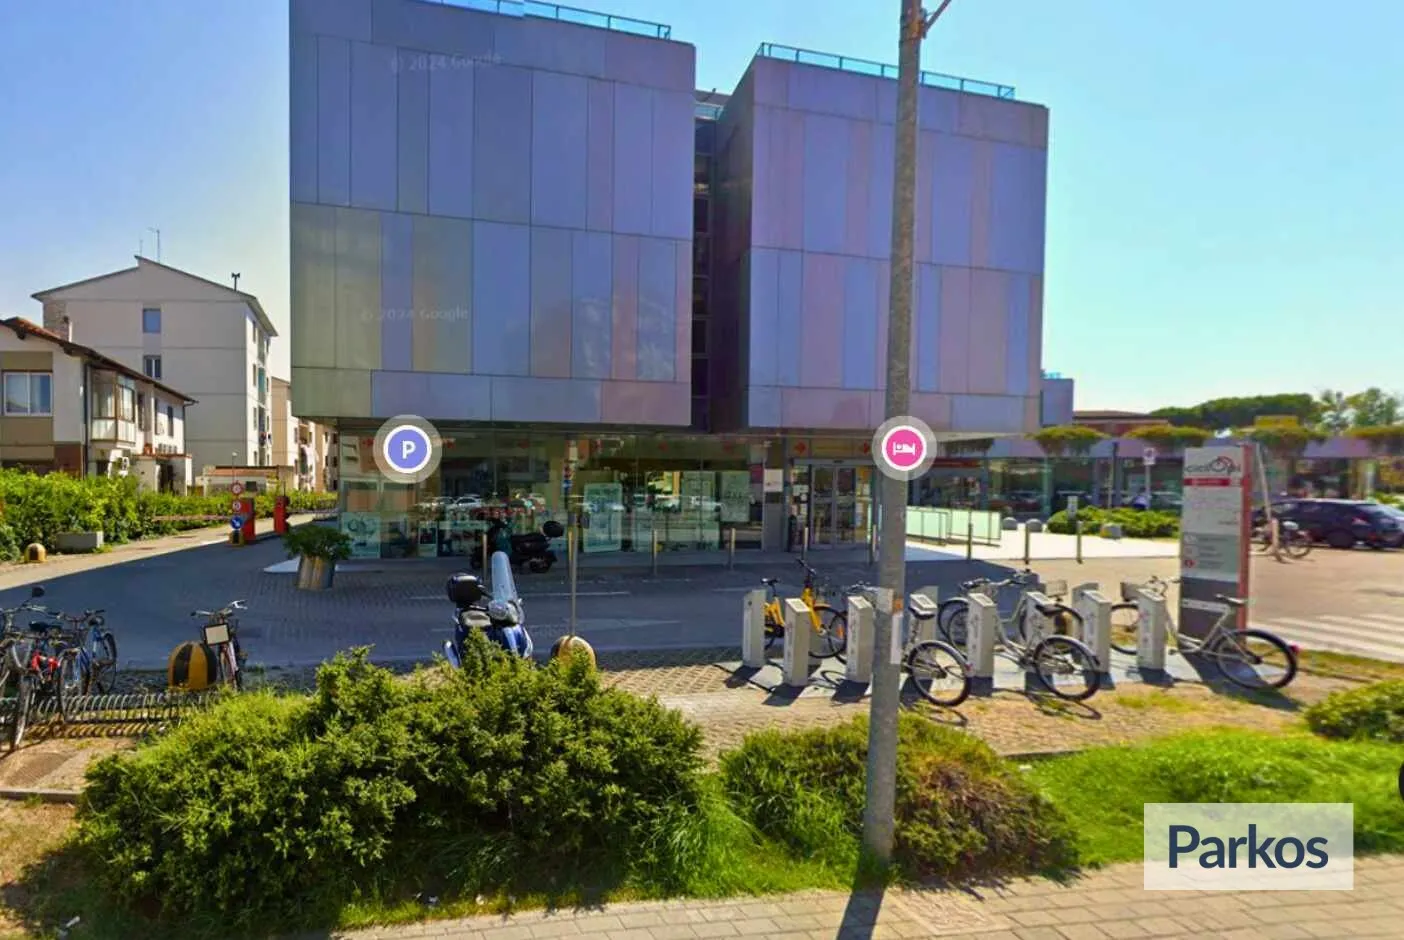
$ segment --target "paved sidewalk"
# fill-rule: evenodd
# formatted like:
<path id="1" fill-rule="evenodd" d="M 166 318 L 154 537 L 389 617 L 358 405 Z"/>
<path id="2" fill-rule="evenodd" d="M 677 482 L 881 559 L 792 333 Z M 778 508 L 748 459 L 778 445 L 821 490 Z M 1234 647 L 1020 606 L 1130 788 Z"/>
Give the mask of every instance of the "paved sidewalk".
<path id="1" fill-rule="evenodd" d="M 1221 938 L 1227 940 L 1309 940 L 1313 938 L 1399 937 L 1404 910 L 1404 856 L 1357 860 L 1353 892 L 1149 892 L 1142 889 L 1142 866 L 1128 863 L 1093 872 L 1066 887 L 1046 880 L 1021 880 L 998 889 L 923 891 L 892 891 L 885 894 L 810 893 L 772 898 L 617 905 L 587 912 L 525 913 L 509 917 L 491 916 L 334 934 L 347 939 L 450 938 L 454 940 L 517 940 L 527 938 L 578 938 L 582 940 L 671 940 L 675 938 L 762 937 L 771 940 L 851 940 L 933 937 L 979 940 L 1099 940 L 1103 938 Z"/>
<path id="2" fill-rule="evenodd" d="M 114 546 L 108 551 L 86 554 L 51 555 L 43 564 L 0 564 L 0 591 L 79 573 L 96 570 L 140 559 L 155 557 L 196 547 L 229 542 L 230 527 L 227 523 L 150 539 L 138 540 Z M 260 519 L 258 523 L 259 541 L 273 536 L 271 519 Z M 294 514 L 289 519 L 291 526 L 313 522 L 317 514 Z"/>

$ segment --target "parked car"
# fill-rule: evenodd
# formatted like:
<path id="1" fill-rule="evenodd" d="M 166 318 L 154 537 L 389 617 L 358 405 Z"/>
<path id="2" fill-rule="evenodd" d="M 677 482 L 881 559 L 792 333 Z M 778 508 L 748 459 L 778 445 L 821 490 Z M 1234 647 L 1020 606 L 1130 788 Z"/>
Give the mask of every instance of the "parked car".
<path id="1" fill-rule="evenodd" d="M 1275 518 L 1293 522 L 1315 542 L 1324 542 L 1334 548 L 1349 549 L 1361 543 L 1375 549 L 1404 547 L 1404 516 L 1394 514 L 1378 503 L 1355 500 L 1312 498 L 1283 500 L 1272 503 Z M 1262 524 L 1265 514 L 1260 510 L 1254 514 L 1254 525 Z"/>

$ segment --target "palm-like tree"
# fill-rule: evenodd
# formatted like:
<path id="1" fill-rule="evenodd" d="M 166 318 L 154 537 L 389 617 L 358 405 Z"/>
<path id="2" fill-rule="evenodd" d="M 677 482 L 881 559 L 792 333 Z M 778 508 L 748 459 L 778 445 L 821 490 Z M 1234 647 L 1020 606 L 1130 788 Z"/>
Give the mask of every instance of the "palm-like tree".
<path id="1" fill-rule="evenodd" d="M 1336 434 L 1342 433 L 1351 426 L 1351 407 L 1347 395 L 1340 391 L 1327 389 L 1318 393 L 1317 402 L 1319 422 L 1323 429 Z"/>

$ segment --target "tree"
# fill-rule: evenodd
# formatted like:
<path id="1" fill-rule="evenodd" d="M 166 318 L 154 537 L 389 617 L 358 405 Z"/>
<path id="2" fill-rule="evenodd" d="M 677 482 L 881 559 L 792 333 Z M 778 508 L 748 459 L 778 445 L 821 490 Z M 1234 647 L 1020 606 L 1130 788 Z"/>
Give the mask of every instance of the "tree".
<path id="1" fill-rule="evenodd" d="M 1337 390 L 1325 389 L 1317 396 L 1318 422 L 1322 428 L 1334 434 L 1341 433 L 1351 426 L 1351 407 L 1348 396 Z"/>
<path id="2" fill-rule="evenodd" d="M 1199 427 L 1214 430 L 1252 426 L 1257 418 L 1269 416 L 1294 416 L 1304 424 L 1312 424 L 1317 417 L 1318 405 L 1312 395 L 1304 393 L 1284 393 L 1271 395 L 1214 399 L 1186 408 L 1180 407 L 1164 408 L 1150 413 L 1156 417 L 1161 417 L 1178 426 Z"/>
<path id="3" fill-rule="evenodd" d="M 1404 405 L 1399 396 L 1387 393 L 1374 386 L 1363 391 L 1348 397 L 1346 401 L 1350 409 L 1353 426 L 1358 428 L 1387 426 L 1400 423 L 1401 415 Z"/>

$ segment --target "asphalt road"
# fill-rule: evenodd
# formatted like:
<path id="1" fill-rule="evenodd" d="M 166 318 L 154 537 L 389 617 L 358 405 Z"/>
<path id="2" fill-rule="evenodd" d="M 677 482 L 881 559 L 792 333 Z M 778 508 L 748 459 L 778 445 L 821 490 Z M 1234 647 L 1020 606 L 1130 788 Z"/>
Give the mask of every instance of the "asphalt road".
<path id="1" fill-rule="evenodd" d="M 352 645 L 373 644 L 376 659 L 426 659 L 452 633 L 452 610 L 443 595 L 444 579 L 452 569 L 440 562 L 394 562 L 355 564 L 339 574 L 331 592 L 297 592 L 292 574 L 265 573 L 262 569 L 285 559 L 280 543 L 272 541 L 244 548 L 210 544 L 47 580 L 44 604 L 64 610 L 105 607 L 125 668 L 163 668 L 174 646 L 199 635 L 199 622 L 188 615 L 193 608 L 211 608 L 237 598 L 247 599 L 250 608 L 242 619 L 242 639 L 252 661 L 272 666 L 311 666 Z M 1404 552 L 1319 551 L 1303 561 L 1283 564 L 1256 558 L 1251 620 L 1280 631 L 1294 642 L 1404 661 Z M 756 587 L 763 573 L 781 577 L 783 594 L 798 594 L 798 568 L 781 560 L 773 568 L 664 568 L 656 578 L 622 571 L 586 572 L 577 588 L 578 631 L 600 650 L 739 646 L 743 593 Z M 544 649 L 568 628 L 571 604 L 564 578 L 553 572 L 545 576 L 523 575 L 518 581 L 537 648 Z M 1175 573 L 1176 561 L 1168 559 L 1107 559 L 1079 565 L 1065 560 L 1036 565 L 1043 577 L 1105 584 Z M 990 562 L 949 561 L 908 564 L 908 588 L 937 585 L 943 596 L 955 592 L 960 581 L 977 575 L 1004 576 L 1009 569 Z M 840 585 L 876 575 L 863 563 L 831 564 L 817 554 L 813 563 Z M 13 607 L 29 593 L 25 587 L 0 591 L 0 607 Z"/>

